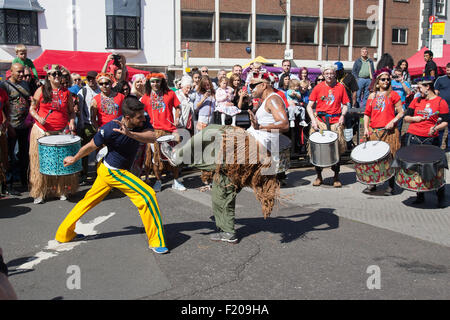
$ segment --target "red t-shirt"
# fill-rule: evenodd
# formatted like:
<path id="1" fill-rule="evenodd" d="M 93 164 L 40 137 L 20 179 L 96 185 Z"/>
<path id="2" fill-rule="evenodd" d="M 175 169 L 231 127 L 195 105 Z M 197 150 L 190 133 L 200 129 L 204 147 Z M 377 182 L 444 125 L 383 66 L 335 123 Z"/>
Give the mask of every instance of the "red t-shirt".
<path id="1" fill-rule="evenodd" d="M 5 112 L 5 104 L 8 102 L 9 98 L 7 92 L 3 89 L 0 88 L 0 125 L 2 124 L 4 120 L 3 117 L 3 112 Z"/>
<path id="2" fill-rule="evenodd" d="M 146 94 L 141 98 L 141 102 L 145 105 L 145 110 L 150 118 L 150 122 L 154 129 L 163 130 L 171 132 L 177 131 L 174 123 L 173 108 L 178 107 L 180 103 L 175 93 L 171 89 L 162 96 L 158 95 L 152 92 L 150 96 Z"/>
<path id="3" fill-rule="evenodd" d="M 41 95 L 39 103 L 39 108 L 37 111 L 37 113 L 40 117 L 45 118 L 47 117 L 45 125 L 43 126 L 36 121 L 35 123 L 44 131 L 59 131 L 64 129 L 68 124 L 69 119 L 68 106 L 68 102 L 71 98 L 71 94 L 68 90 L 64 88 L 65 89 L 53 89 L 52 93 L 53 95 L 52 101 L 48 103 L 43 103 L 43 95 Z M 51 114 L 48 113 L 52 110 Z"/>
<path id="4" fill-rule="evenodd" d="M 111 96 L 107 97 L 101 93 L 95 96 L 94 99 L 97 105 L 97 110 L 98 126 L 100 127 L 114 119 L 122 115 L 122 104 L 125 97 L 123 94 L 112 91 Z"/>
<path id="5" fill-rule="evenodd" d="M 435 125 L 440 114 L 449 114 L 449 107 L 445 100 L 440 97 L 437 97 L 431 100 L 421 99 L 420 103 L 416 97 L 410 104 L 409 108 L 414 110 L 414 116 L 418 116 L 429 117 L 427 120 L 416 123 L 410 123 L 407 133 L 408 133 L 423 137 L 428 137 L 429 132 L 431 128 Z M 438 137 L 438 132 L 436 131 L 433 137 Z M 439 110 L 439 114 L 435 113 Z"/>
<path id="6" fill-rule="evenodd" d="M 379 94 L 373 99 L 368 99 L 367 101 L 366 108 L 364 114 L 370 117 L 370 128 L 384 128 L 395 116 L 395 106 L 397 102 L 401 100 L 400 96 L 394 91 L 391 91 L 389 97 L 384 96 L 386 95 Z"/>
<path id="7" fill-rule="evenodd" d="M 309 97 L 309 101 L 316 101 L 316 112 L 324 112 L 328 114 L 336 115 L 341 114 L 342 111 L 341 104 L 346 104 L 350 102 L 344 86 L 340 83 L 337 82 L 335 86 L 331 87 L 326 84 L 326 82 L 322 82 L 315 86 L 311 93 Z M 329 124 L 337 123 L 339 120 L 339 116 L 329 117 Z M 323 120 L 319 117 L 318 117 L 321 122 Z"/>
<path id="8" fill-rule="evenodd" d="M 285 94 L 283 91 L 279 90 L 274 88 L 275 93 L 277 93 L 283 100 L 285 104 L 285 106 L 287 109 L 289 105 Z"/>

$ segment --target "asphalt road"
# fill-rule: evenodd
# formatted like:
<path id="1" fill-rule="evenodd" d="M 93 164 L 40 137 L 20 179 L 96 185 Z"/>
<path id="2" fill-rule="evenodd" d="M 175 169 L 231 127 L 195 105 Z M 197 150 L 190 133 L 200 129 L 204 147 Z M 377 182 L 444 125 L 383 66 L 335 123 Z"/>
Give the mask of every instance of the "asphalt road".
<path id="1" fill-rule="evenodd" d="M 20 299 L 44 300 L 55 299 L 75 300 L 84 299 L 189 299 L 249 300 L 260 299 L 450 299 L 450 209 L 434 209 L 435 195 L 427 195 L 427 202 L 421 207 L 412 207 L 412 192 L 402 192 L 392 197 L 361 194 L 363 186 L 355 181 L 354 172 L 350 167 L 344 167 L 342 175 L 344 185 L 342 189 L 335 189 L 329 186 L 312 187 L 313 171 L 309 168 L 292 170 L 288 175 L 288 186 L 282 189 L 283 201 L 276 208 L 270 218 L 264 220 L 258 203 L 251 190 L 244 189 L 237 197 L 237 232 L 241 242 L 234 245 L 209 241 L 209 234 L 214 231 L 210 193 L 196 190 L 201 184 L 198 173 L 192 172 L 184 176 L 184 183 L 189 188 L 186 192 L 173 191 L 167 181 L 164 190 L 157 194 L 170 253 L 166 255 L 157 255 L 148 249 L 145 233 L 137 210 L 125 196 L 116 190 L 78 222 L 76 231 L 91 235 L 88 240 L 61 245 L 53 240 L 58 226 L 76 202 L 80 200 L 89 186 L 81 188 L 77 195 L 67 201 L 54 200 L 35 206 L 27 195 L 0 199 L 0 242 L 10 273 L 10 279 Z M 331 176 L 331 171 L 324 170 L 325 177 Z"/>

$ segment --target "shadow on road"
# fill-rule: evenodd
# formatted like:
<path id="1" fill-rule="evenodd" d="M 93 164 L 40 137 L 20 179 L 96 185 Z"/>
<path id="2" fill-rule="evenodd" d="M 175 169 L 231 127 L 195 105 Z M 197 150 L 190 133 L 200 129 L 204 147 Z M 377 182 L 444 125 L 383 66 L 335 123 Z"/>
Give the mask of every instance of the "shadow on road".
<path id="1" fill-rule="evenodd" d="M 33 199 L 29 197 L 25 198 L 4 198 L 0 200 L 0 219 L 9 218 L 14 218 L 21 215 L 26 214 L 31 211 L 31 208 L 21 206 L 21 204 L 28 204 L 33 203 Z"/>

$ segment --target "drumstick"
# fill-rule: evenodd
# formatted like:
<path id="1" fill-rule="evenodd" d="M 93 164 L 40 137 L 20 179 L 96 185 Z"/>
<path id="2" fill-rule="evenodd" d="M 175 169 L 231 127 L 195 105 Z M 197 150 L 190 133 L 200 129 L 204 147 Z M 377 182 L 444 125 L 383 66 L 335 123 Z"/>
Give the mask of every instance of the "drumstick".
<path id="1" fill-rule="evenodd" d="M 53 111 L 54 110 L 49 110 L 49 111 L 45 118 L 44 117 L 44 121 L 47 120 L 47 119 L 49 116 Z"/>
<path id="2" fill-rule="evenodd" d="M 436 124 L 435 124 L 432 129 L 434 132 L 434 130 L 438 124 L 442 121 L 442 119 L 440 116 L 437 120 Z"/>

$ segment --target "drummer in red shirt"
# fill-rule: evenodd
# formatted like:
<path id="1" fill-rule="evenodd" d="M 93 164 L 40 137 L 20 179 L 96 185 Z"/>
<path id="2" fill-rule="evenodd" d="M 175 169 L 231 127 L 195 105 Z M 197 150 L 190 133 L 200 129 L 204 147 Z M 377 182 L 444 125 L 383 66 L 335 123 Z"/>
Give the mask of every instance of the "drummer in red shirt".
<path id="1" fill-rule="evenodd" d="M 95 96 L 94 97 L 91 103 L 91 122 L 94 128 L 97 129 L 101 127 L 105 124 L 118 117 L 122 115 L 122 104 L 125 98 L 123 94 L 116 92 L 112 90 L 113 78 L 111 74 L 105 73 L 99 73 L 96 78 L 98 84 L 101 91 L 102 92 Z"/>
<path id="2" fill-rule="evenodd" d="M 63 67 L 56 64 L 43 66 L 47 74 L 45 84 L 37 89 L 32 99 L 29 113 L 33 117 L 35 121 L 30 134 L 30 157 L 29 174 L 30 196 L 34 198 L 34 204 L 43 203 L 45 199 L 51 195 L 59 196 L 61 200 L 66 200 L 68 194 L 76 193 L 79 185 L 78 175 L 74 174 L 63 176 L 49 176 L 41 174 L 39 170 L 40 166 L 39 162 L 38 139 L 44 136 L 62 134 L 68 133 L 75 134 L 75 116 L 73 100 L 69 91 L 61 85 Z"/>
<path id="3" fill-rule="evenodd" d="M 329 64 L 322 67 L 321 70 L 325 80 L 314 87 L 309 97 L 309 102 L 307 106 L 307 111 L 311 120 L 311 134 L 320 129 L 333 131 L 338 134 L 339 150 L 340 155 L 346 151 L 346 142 L 344 136 L 344 118 L 347 111 L 347 106 L 349 99 L 344 86 L 340 83 L 336 81 L 336 65 Z M 340 163 L 338 163 L 330 168 L 335 172 L 333 186 L 337 188 L 343 186 L 339 180 Z M 313 186 L 320 186 L 323 181 L 321 167 L 316 166 L 315 168 L 317 175 L 317 179 L 313 182 Z M 316 113 L 313 112 L 313 107 L 316 103 Z"/>
<path id="4" fill-rule="evenodd" d="M 146 76 L 147 80 L 145 86 L 146 94 L 141 98 L 141 102 L 145 105 L 145 110 L 150 118 L 150 122 L 156 133 L 157 138 L 166 135 L 174 134 L 177 130 L 180 114 L 180 103 L 174 91 L 169 89 L 165 75 L 161 73 L 151 73 Z M 161 153 L 159 143 L 155 143 L 153 153 L 153 170 L 156 180 L 153 188 L 155 192 L 160 192 L 162 187 L 161 178 L 161 172 L 164 166 L 161 157 Z M 174 179 L 172 186 L 174 190 L 185 191 L 186 189 L 182 183 L 178 180 L 179 176 L 179 167 L 170 167 L 173 173 Z M 175 119 L 174 116 L 174 108 L 175 110 Z"/>
<path id="5" fill-rule="evenodd" d="M 400 148 L 400 133 L 397 127 L 398 121 L 402 118 L 404 113 L 400 96 L 396 92 L 392 90 L 391 83 L 391 70 L 384 68 L 375 72 L 374 79 L 371 86 L 372 92 L 368 98 L 364 114 L 364 136 L 371 140 L 380 140 L 389 144 L 392 155 L 395 155 L 396 151 Z M 389 186 L 383 194 L 387 196 L 394 194 L 395 184 L 395 177 L 389 178 Z M 370 185 L 362 192 L 370 193 L 376 190 L 376 185 Z"/>
<path id="6" fill-rule="evenodd" d="M 413 100 L 407 109 L 404 121 L 409 124 L 405 139 L 405 145 L 416 144 L 432 144 L 440 148 L 438 131 L 446 129 L 449 121 L 449 107 L 445 100 L 435 94 L 434 87 L 434 78 L 423 78 L 418 81 L 419 89 L 421 96 Z M 445 185 L 437 190 L 438 204 L 439 207 L 444 207 L 445 197 Z M 418 192 L 415 204 L 423 203 L 425 199 L 423 192 Z M 441 118 L 442 121 L 439 123 L 437 118 Z"/>

